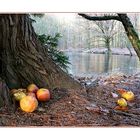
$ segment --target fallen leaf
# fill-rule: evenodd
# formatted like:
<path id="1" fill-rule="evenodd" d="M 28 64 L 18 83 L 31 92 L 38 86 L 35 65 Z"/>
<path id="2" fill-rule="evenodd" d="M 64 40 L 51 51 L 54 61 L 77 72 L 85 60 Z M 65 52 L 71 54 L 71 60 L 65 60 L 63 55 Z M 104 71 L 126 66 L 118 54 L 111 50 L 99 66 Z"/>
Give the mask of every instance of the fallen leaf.
<path id="1" fill-rule="evenodd" d="M 86 107 L 87 110 L 97 113 L 100 113 L 101 112 L 100 108 L 96 105 L 95 104 L 91 104 L 91 105 Z"/>
<path id="2" fill-rule="evenodd" d="M 111 94 L 113 98 L 117 98 L 118 96 L 118 94 L 111 92 Z"/>
<path id="3" fill-rule="evenodd" d="M 110 110 L 106 109 L 101 108 L 101 110 L 100 108 L 101 112 L 109 114 L 108 113 L 110 112 L 108 111 Z"/>
<path id="4" fill-rule="evenodd" d="M 113 109 L 116 110 L 127 111 L 128 109 L 127 105 L 126 107 L 117 106 Z"/>
<path id="5" fill-rule="evenodd" d="M 122 94 L 128 91 L 125 90 L 123 89 L 117 89 L 117 92 L 120 94 Z"/>

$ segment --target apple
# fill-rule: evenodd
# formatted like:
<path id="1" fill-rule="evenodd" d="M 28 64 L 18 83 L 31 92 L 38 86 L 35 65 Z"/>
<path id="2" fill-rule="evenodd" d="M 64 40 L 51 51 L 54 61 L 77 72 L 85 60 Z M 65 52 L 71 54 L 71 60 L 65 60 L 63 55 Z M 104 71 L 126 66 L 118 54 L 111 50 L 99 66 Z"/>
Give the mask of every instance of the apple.
<path id="1" fill-rule="evenodd" d="M 23 98 L 20 100 L 20 107 L 22 111 L 27 112 L 32 112 L 36 110 L 38 106 L 38 102 L 36 98 L 32 96 L 27 96 Z"/>
<path id="2" fill-rule="evenodd" d="M 36 98 L 36 94 L 32 92 L 27 92 L 28 97 L 29 96 L 32 96 Z"/>
<path id="3" fill-rule="evenodd" d="M 23 92 L 20 91 L 16 92 L 13 94 L 13 96 L 16 101 L 20 101 L 22 98 L 26 96 L 27 95 Z"/>
<path id="4" fill-rule="evenodd" d="M 127 105 L 127 101 L 123 98 L 121 98 L 117 100 L 117 104 L 122 107 L 126 107 Z"/>
<path id="5" fill-rule="evenodd" d="M 128 92 L 123 93 L 121 96 L 128 101 L 130 101 L 134 100 L 134 93 L 130 91 L 126 91 Z"/>
<path id="6" fill-rule="evenodd" d="M 28 84 L 27 91 L 30 92 L 36 93 L 39 88 L 34 84 L 30 84 L 29 86 Z"/>
<path id="7" fill-rule="evenodd" d="M 12 89 L 10 92 L 16 101 L 20 101 L 22 98 L 26 96 L 26 89 L 19 88 L 21 89 Z"/>
<path id="8" fill-rule="evenodd" d="M 37 99 L 40 101 L 48 101 L 50 98 L 50 94 L 49 90 L 44 88 L 40 88 L 36 93 Z"/>

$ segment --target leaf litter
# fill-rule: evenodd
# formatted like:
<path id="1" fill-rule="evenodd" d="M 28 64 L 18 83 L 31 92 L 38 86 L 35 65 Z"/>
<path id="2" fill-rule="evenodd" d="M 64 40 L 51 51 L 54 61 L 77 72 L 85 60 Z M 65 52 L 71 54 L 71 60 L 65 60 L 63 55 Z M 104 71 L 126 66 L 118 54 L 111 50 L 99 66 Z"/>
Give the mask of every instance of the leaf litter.
<path id="1" fill-rule="evenodd" d="M 7 112 L 7 108 L 0 108 L 0 126 L 21 127 L 60 127 L 60 126 L 65 127 L 96 127 L 98 126 L 103 127 L 118 126 L 116 127 L 131 126 L 140 126 L 140 73 L 137 74 L 128 76 L 121 74 L 107 76 L 101 77 L 95 80 L 95 82 L 92 78 L 82 77 L 76 77 L 80 82 L 85 85 L 85 88 L 78 90 L 69 90 L 61 89 L 57 88 L 51 91 L 52 95 L 51 100 L 45 103 L 40 104 L 37 110 L 31 113 L 26 113 L 21 111 L 18 107 L 15 112 Z M 128 103 L 128 110 L 124 111 L 116 110 L 113 109 L 117 106 L 116 101 L 120 98 L 120 94 L 118 94 L 118 89 L 128 90 L 133 92 L 135 96 L 134 101 Z"/>

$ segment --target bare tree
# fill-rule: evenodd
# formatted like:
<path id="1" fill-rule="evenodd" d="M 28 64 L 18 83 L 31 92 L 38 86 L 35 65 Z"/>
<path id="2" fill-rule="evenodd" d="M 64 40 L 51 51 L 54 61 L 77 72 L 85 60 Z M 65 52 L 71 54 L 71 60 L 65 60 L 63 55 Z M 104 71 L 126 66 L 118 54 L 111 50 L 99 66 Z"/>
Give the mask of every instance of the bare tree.
<path id="1" fill-rule="evenodd" d="M 101 22 L 99 21 L 94 21 L 94 22 L 97 26 L 97 27 L 100 29 L 96 31 L 99 33 L 99 37 L 103 39 L 100 39 L 105 43 L 105 47 L 107 47 L 109 53 L 110 51 L 111 53 L 111 47 L 110 49 L 111 40 L 112 42 L 115 34 L 116 36 L 117 31 L 115 29 L 117 22 L 118 21 L 112 20 L 108 20 L 104 21 Z M 95 14 L 95 16 L 107 16 L 104 14 Z"/>
<path id="2" fill-rule="evenodd" d="M 140 42 L 139 37 L 134 28 L 133 25 L 130 20 L 128 16 L 127 15 L 127 14 L 118 13 L 117 15 L 112 15 L 106 16 L 108 15 L 102 16 L 97 16 L 99 17 L 95 16 L 90 16 L 86 14 L 80 13 L 79 15 L 85 18 L 86 19 L 96 21 L 112 20 L 116 20 L 121 22 L 123 25 L 128 38 L 129 39 L 131 43 L 139 58 L 140 60 Z"/>

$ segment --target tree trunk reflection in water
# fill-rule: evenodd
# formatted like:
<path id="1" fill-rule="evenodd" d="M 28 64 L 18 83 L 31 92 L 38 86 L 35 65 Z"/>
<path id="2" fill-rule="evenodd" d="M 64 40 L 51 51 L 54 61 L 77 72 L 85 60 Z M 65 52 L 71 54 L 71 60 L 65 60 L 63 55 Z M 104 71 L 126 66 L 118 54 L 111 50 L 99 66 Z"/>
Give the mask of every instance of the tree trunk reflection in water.
<path id="1" fill-rule="evenodd" d="M 112 63 L 111 59 L 112 55 L 110 52 L 107 52 L 107 54 L 105 54 L 104 68 L 104 72 L 108 73 L 107 72 L 109 71 L 111 65 L 112 68 Z"/>

